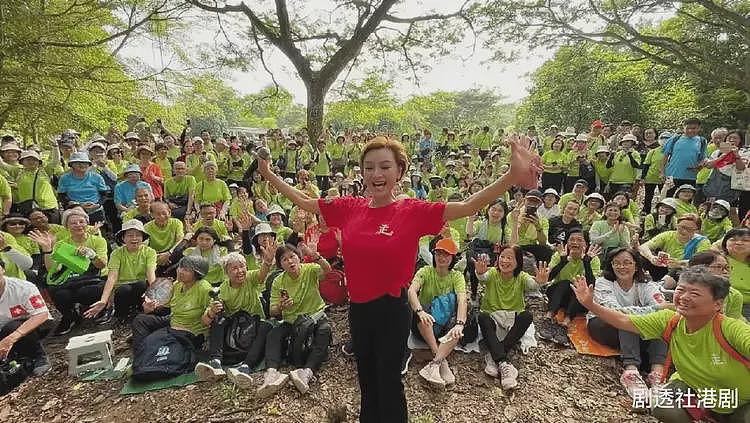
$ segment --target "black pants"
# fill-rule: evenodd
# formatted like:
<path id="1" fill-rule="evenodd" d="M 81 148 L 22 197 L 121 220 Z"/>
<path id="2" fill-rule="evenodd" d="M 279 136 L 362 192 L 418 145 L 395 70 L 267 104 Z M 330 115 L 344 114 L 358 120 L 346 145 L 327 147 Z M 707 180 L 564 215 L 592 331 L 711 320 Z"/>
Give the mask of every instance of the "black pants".
<path id="1" fill-rule="evenodd" d="M 565 177 L 564 186 L 564 191 L 565 193 L 574 191 L 573 190 L 574 185 L 575 187 L 575 182 L 582 178 L 579 176 L 567 176 Z"/>
<path id="2" fill-rule="evenodd" d="M 73 286 L 69 287 L 64 284 L 60 286 L 49 286 L 48 291 L 56 307 L 61 314 L 63 322 L 69 322 L 77 319 L 75 305 L 80 303 L 80 309 L 85 310 L 100 299 L 105 282 L 101 281 L 97 283 L 79 286 Z"/>
<path id="3" fill-rule="evenodd" d="M 631 191 L 633 183 L 614 183 L 610 182 L 609 185 L 610 188 L 609 193 L 609 198 L 611 199 L 616 193 L 620 192 L 624 192 L 628 193 Z"/>
<path id="4" fill-rule="evenodd" d="M 496 332 L 497 327 L 495 322 L 488 313 L 480 313 L 478 317 L 478 321 L 481 331 L 494 362 L 506 361 L 507 357 L 507 353 L 512 347 L 518 343 L 532 323 L 532 314 L 525 310 L 516 314 L 514 323 L 502 341 L 498 339 Z"/>
<path id="5" fill-rule="evenodd" d="M 330 187 L 330 179 L 328 176 L 322 175 L 324 176 L 316 176 L 317 183 L 319 188 L 321 192 L 321 197 L 324 197 L 327 193 L 327 192 Z"/>
<path id="6" fill-rule="evenodd" d="M 8 355 L 8 361 L 16 360 L 17 361 L 30 361 L 44 354 L 44 351 L 41 344 L 38 329 L 28 333 L 17 341 L 13 346 Z M 0 339 L 3 339 L 18 329 L 27 319 L 17 319 L 6 323 L 0 330 Z"/>
<path id="7" fill-rule="evenodd" d="M 666 361 L 667 345 L 662 339 L 642 340 L 640 335 L 618 329 L 608 324 L 599 318 L 594 318 L 588 321 L 588 330 L 592 339 L 604 345 L 620 350 L 622 360 L 624 365 L 633 365 L 640 368 L 644 360 L 641 358 L 647 354 L 648 360 L 650 365 L 662 364 Z"/>
<path id="8" fill-rule="evenodd" d="M 246 356 L 242 362 L 248 365 L 251 369 L 256 367 L 264 357 L 267 336 L 272 327 L 269 322 L 260 321 L 257 329 L 257 333 L 251 344 Z M 232 364 L 230 360 L 225 360 L 224 353 L 224 348 L 226 328 L 232 316 L 225 318 L 223 324 L 219 324 L 217 318 L 212 322 L 209 333 L 209 358 L 218 360 Z"/>
<path id="9" fill-rule="evenodd" d="M 743 220 L 750 209 L 750 191 L 739 191 L 738 210 L 738 215 L 741 221 Z"/>
<path id="10" fill-rule="evenodd" d="M 694 187 L 696 186 L 696 180 L 684 179 L 674 179 L 674 186 L 670 189 L 667 192 L 667 197 L 673 197 L 676 190 L 682 185 L 686 184 L 690 185 Z"/>
<path id="11" fill-rule="evenodd" d="M 327 358 L 328 350 L 332 340 L 332 330 L 328 321 L 326 318 L 321 318 L 316 324 L 311 349 L 303 368 L 309 368 L 315 372 L 320 368 L 322 364 Z M 266 368 L 279 368 L 284 357 L 284 347 L 288 342 L 292 334 L 293 325 L 289 323 L 285 322 L 269 331 L 265 346 L 265 352 Z"/>
<path id="12" fill-rule="evenodd" d="M 643 209 L 646 214 L 651 213 L 654 194 L 654 190 L 657 189 L 661 190 L 662 184 L 650 184 L 646 183 L 645 186 L 644 200 Z"/>
<path id="13" fill-rule="evenodd" d="M 401 375 L 402 362 L 406 348 L 410 329 L 411 311 L 407 301 L 406 290 L 402 289 L 400 297 L 394 297 L 387 295 L 365 303 L 351 303 L 349 315 L 353 348 L 356 361 L 361 395 L 361 401 L 359 418 L 361 423 L 406 423 L 408 419 L 407 405 Z"/>
<path id="14" fill-rule="evenodd" d="M 573 293 L 571 289 L 571 282 L 566 280 L 556 282 L 548 287 L 546 293 L 548 300 L 548 311 L 556 314 L 559 309 L 564 309 L 566 317 L 572 318 L 587 311 L 586 307 L 582 306 Z"/>
<path id="15" fill-rule="evenodd" d="M 144 341 L 148 335 L 160 329 L 170 326 L 170 316 L 160 316 L 148 314 L 138 314 L 133 320 L 131 325 L 132 333 L 132 347 L 135 355 L 139 354 L 143 347 Z M 180 331 L 187 334 L 196 350 L 200 350 L 204 342 L 204 335 L 195 335 L 186 331 Z"/>
<path id="16" fill-rule="evenodd" d="M 116 287 L 114 291 L 114 303 L 115 317 L 122 318 L 127 318 L 132 311 L 142 311 L 143 295 L 148 287 L 147 281 L 138 281 L 132 283 L 124 284 Z"/>
<path id="17" fill-rule="evenodd" d="M 565 175 L 562 173 L 552 173 L 544 172 L 542 175 L 542 190 L 545 190 L 549 188 L 554 188 L 560 195 Z"/>

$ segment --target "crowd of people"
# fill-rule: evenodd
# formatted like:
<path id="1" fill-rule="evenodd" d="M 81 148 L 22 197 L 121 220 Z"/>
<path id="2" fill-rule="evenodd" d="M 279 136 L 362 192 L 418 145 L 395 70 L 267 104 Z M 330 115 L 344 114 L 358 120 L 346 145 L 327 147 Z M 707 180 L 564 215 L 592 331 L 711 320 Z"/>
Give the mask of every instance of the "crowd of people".
<path id="1" fill-rule="evenodd" d="M 731 422 L 750 422 L 750 184 L 747 180 L 750 142 L 742 131 L 715 128 L 706 140 L 699 119 L 687 119 L 677 131 L 641 127 L 626 120 L 614 126 L 595 119 L 587 130 L 530 127 L 523 133 L 477 128 L 395 135 L 353 129 L 335 135 L 330 127 L 315 141 L 305 132 L 212 136 L 208 131 L 172 133 L 159 124 L 86 136 L 68 129 L 47 145 L 28 144 L 9 134 L 0 143 L 0 199 L 3 205 L 0 238 L 0 357 L 22 363 L 31 375 L 42 376 L 52 367 L 42 345 L 44 336 L 67 336 L 88 319 L 96 326 L 131 325 L 135 377 L 163 376 L 149 357 L 165 341 L 205 354 L 205 360 L 191 364 L 199 378 L 213 382 L 224 377 L 264 398 L 274 395 L 290 381 L 304 395 L 329 356 L 333 333 L 325 313 L 329 304 L 348 304 L 350 332 L 342 352 L 356 358 L 361 394 L 360 422 L 406 422 L 407 408 L 401 377 L 410 366 L 409 335 L 426 344 L 433 357 L 418 373 L 427 385 L 440 389 L 459 383 L 447 359 L 456 347 L 482 339 L 484 372 L 509 390 L 519 386 L 519 373 L 509 356 L 533 323 L 540 338 L 570 348 L 566 329 L 576 317 L 585 316 L 591 339 L 621 351 L 623 388 L 633 399 L 648 391 L 673 398 L 672 406 L 653 406 L 653 414 L 665 422 L 688 422 L 701 417 Z M 733 390 L 735 403 L 714 405 L 694 400 L 721 389 Z M 535 318 L 525 304 L 528 293 L 546 297 L 546 315 Z M 264 362 L 262 382 L 253 382 L 252 373 Z M 675 405 L 678 391 L 696 395 Z"/>

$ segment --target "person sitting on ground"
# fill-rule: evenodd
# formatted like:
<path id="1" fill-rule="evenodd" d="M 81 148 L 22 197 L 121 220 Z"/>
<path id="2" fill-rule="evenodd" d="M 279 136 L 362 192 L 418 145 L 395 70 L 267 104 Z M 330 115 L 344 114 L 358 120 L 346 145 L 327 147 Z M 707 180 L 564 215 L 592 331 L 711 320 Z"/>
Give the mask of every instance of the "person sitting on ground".
<path id="1" fill-rule="evenodd" d="M 643 241 L 647 241 L 653 238 L 659 234 L 666 231 L 672 231 L 676 229 L 676 212 L 677 204 L 674 198 L 668 197 L 661 200 L 657 203 L 655 211 L 646 215 L 643 221 L 643 234 L 640 239 Z"/>
<path id="2" fill-rule="evenodd" d="M 59 222 L 59 206 L 55 191 L 46 172 L 42 167 L 42 162 L 39 154 L 34 150 L 27 150 L 22 153 L 19 160 L 23 167 L 20 169 L 15 181 L 16 185 L 14 203 L 17 212 L 21 213 L 27 216 L 30 211 L 34 207 L 44 210 L 55 223 Z M 27 206 L 21 206 L 26 202 Z"/>
<path id="3" fill-rule="evenodd" d="M 591 227 L 589 234 L 591 243 L 598 245 L 602 248 L 602 256 L 606 256 L 609 250 L 626 247 L 629 247 L 631 239 L 629 230 L 624 223 L 623 212 L 620 206 L 611 202 L 606 205 L 604 212 L 604 219 L 594 222 Z"/>
<path id="4" fill-rule="evenodd" d="M 703 215 L 702 219 L 701 232 L 704 236 L 708 237 L 709 241 L 713 243 L 723 238 L 726 233 L 734 227 L 729 217 L 731 208 L 729 203 L 727 201 L 719 199 L 714 202 L 708 210 Z"/>
<path id="5" fill-rule="evenodd" d="M 641 315 L 660 310 L 675 307 L 672 303 L 666 302 L 658 284 L 654 282 L 646 281 L 640 255 L 637 251 L 629 248 L 620 248 L 611 251 L 605 261 L 602 276 L 597 279 L 595 284 L 594 301 L 599 305 L 631 315 Z M 646 380 L 652 389 L 656 390 L 661 386 L 660 381 L 666 356 L 667 346 L 663 341 L 658 339 L 642 342 L 639 336 L 627 331 L 620 330 L 589 312 L 588 319 L 588 330 L 592 338 L 601 344 L 619 350 L 624 366 L 620 381 L 630 397 L 634 399 L 636 391 L 649 389 L 639 373 L 645 356 L 649 358 L 650 371 Z"/>
<path id="6" fill-rule="evenodd" d="M 412 333 L 428 344 L 434 358 L 419 372 L 420 376 L 429 383 L 442 388 L 455 383 L 455 377 L 449 365 L 447 358 L 461 339 L 467 319 L 467 308 L 466 283 L 462 273 L 453 269 L 457 261 L 458 247 L 454 241 L 446 238 L 438 241 L 432 251 L 433 259 L 432 265 L 423 267 L 416 273 L 408 291 L 409 302 L 414 312 L 412 323 Z M 451 311 L 446 315 L 435 314 L 439 311 L 431 307 L 436 301 L 445 302 L 451 305 Z M 438 343 L 442 337 L 447 338 Z"/>
<path id="7" fill-rule="evenodd" d="M 266 215 L 269 223 L 276 234 L 278 243 L 284 243 L 294 234 L 294 230 L 284 225 L 284 218 L 286 218 L 286 214 L 282 208 L 278 205 L 275 204 L 270 206 Z"/>
<path id="8" fill-rule="evenodd" d="M 589 246 L 584 231 L 579 227 L 570 230 L 564 243 L 558 244 L 556 251 L 549 264 L 550 270 L 550 284 L 545 291 L 548 298 L 548 310 L 545 317 L 552 319 L 560 309 L 564 309 L 564 317 L 560 325 L 567 327 L 573 318 L 586 311 L 577 301 L 570 291 L 570 287 L 575 276 L 584 275 L 589 283 L 594 283 L 595 278 L 599 276 L 601 267 L 599 256 L 601 249 L 596 243 Z"/>
<path id="9" fill-rule="evenodd" d="M 62 216 L 62 221 L 67 231 L 64 236 L 57 238 L 50 232 L 44 232 L 37 230 L 30 232 L 29 237 L 39 245 L 48 277 L 46 283 L 48 291 L 56 309 L 61 313 L 62 317 L 60 322 L 55 330 L 54 335 L 58 336 L 67 334 L 82 321 L 81 315 L 76 309 L 76 304 L 80 304 L 80 310 L 86 310 L 101 297 L 104 286 L 104 278 L 107 274 L 107 241 L 102 237 L 88 232 L 88 216 L 83 210 L 76 208 L 65 211 Z M 89 267 L 84 273 L 78 273 L 62 264 L 57 262 L 53 257 L 56 251 L 65 249 L 71 245 L 75 248 L 75 256 L 84 257 L 89 260 Z"/>
<path id="10" fill-rule="evenodd" d="M 110 189 L 106 184 L 102 176 L 96 172 L 90 169 L 92 163 L 85 152 L 76 152 L 71 155 L 68 164 L 71 170 L 60 176 L 57 187 L 57 191 L 61 198 L 61 202 L 67 209 L 72 205 L 79 205 L 84 208 L 89 217 L 90 223 L 92 224 L 105 221 L 105 216 L 104 209 L 102 205 L 102 198 Z"/>
<path id="11" fill-rule="evenodd" d="M 549 226 L 547 239 L 552 243 L 557 244 L 565 242 L 568 236 L 569 231 L 574 228 L 579 228 L 583 225 L 576 219 L 579 212 L 580 205 L 577 200 L 572 200 L 567 203 L 560 216 L 553 217 L 549 219 Z"/>
<path id="12" fill-rule="evenodd" d="M 542 218 L 550 219 L 560 215 L 560 209 L 557 203 L 559 199 L 559 196 L 557 192 L 554 188 L 547 188 L 543 194 L 543 202 L 537 211 L 538 216 Z"/>
<path id="13" fill-rule="evenodd" d="M 195 204 L 202 206 L 205 204 L 210 204 L 214 206 L 219 220 L 224 220 L 228 212 L 231 199 L 231 195 L 227 184 L 222 180 L 217 178 L 217 172 L 218 168 L 216 162 L 212 161 L 208 161 L 203 164 L 204 179 L 197 182 L 195 190 Z"/>
<path id="14" fill-rule="evenodd" d="M 493 267 L 489 268 L 491 264 L 488 256 L 480 257 L 475 263 L 477 277 L 486 284 L 480 307 L 478 321 L 489 352 L 489 357 L 485 356 L 485 373 L 492 377 L 500 377 L 503 390 L 513 389 L 518 386 L 518 371 L 507 359 L 509 350 L 518 343 L 532 323 L 532 314 L 527 310 L 524 297 L 526 292 L 537 290 L 539 285 L 547 284 L 550 269 L 543 263 L 539 263 L 536 270 L 536 278 L 523 271 L 523 251 L 518 245 L 504 246 Z M 503 339 L 499 339 L 497 332 L 499 326 L 508 331 Z"/>
<path id="15" fill-rule="evenodd" d="M 12 235 L 21 252 L 27 255 L 31 256 L 39 254 L 39 250 L 38 245 L 31 240 L 27 235 L 30 228 L 30 220 L 24 216 L 18 213 L 12 213 L 5 216 L 0 224 L 0 230 L 5 233 Z"/>
<path id="16" fill-rule="evenodd" d="M 523 250 L 534 255 L 535 259 L 538 261 L 548 262 L 552 253 L 547 245 L 548 241 L 547 235 L 549 231 L 549 220 L 539 217 L 536 212 L 542 201 L 541 193 L 537 190 L 531 190 L 526 193 L 524 198 L 519 204 L 515 206 L 509 217 L 509 223 L 511 230 L 510 244 L 519 244 Z M 564 211 L 566 206 L 561 206 Z"/>
<path id="17" fill-rule="evenodd" d="M 477 296 L 479 282 L 474 271 L 474 263 L 472 259 L 477 259 L 480 254 L 488 254 L 492 262 L 496 259 L 496 246 L 507 244 L 509 240 L 510 229 L 507 223 L 507 205 L 503 199 L 497 199 L 492 202 L 481 220 L 477 221 L 476 216 L 468 216 L 465 228 L 466 238 L 471 240 L 468 245 L 466 271 L 469 276 L 472 300 L 476 300 Z"/>
<path id="18" fill-rule="evenodd" d="M 622 222 L 632 231 L 639 229 L 640 215 L 637 204 L 631 199 L 629 192 L 623 191 L 617 191 L 612 197 L 610 203 L 618 205 L 622 212 Z"/>
<path id="19" fill-rule="evenodd" d="M 677 205 L 676 214 L 678 218 L 688 213 L 697 214 L 698 212 L 696 206 L 692 204 L 692 202 L 696 192 L 696 188 L 692 185 L 688 184 L 683 184 L 676 189 L 674 195 Z"/>
<path id="20" fill-rule="evenodd" d="M 51 370 L 51 365 L 40 341 L 40 327 L 51 318 L 47 306 L 38 289 L 35 285 L 29 282 L 7 276 L 4 271 L 4 263 L 0 259 L 0 356 L 9 362 L 14 361 L 22 365 L 35 376 L 41 376 Z"/>
<path id="21" fill-rule="evenodd" d="M 181 248 L 183 246 L 184 234 L 184 229 L 182 221 L 172 217 L 170 207 L 164 202 L 160 201 L 156 201 L 150 204 L 150 214 L 154 219 L 144 225 L 144 230 L 149 236 L 149 246 L 157 252 L 157 275 L 164 275 L 171 266 L 176 263 L 182 255 Z"/>
<path id="22" fill-rule="evenodd" d="M 721 311 L 729 290 L 729 284 L 727 280 L 713 274 L 703 266 L 690 267 L 681 274 L 674 295 L 675 310 L 666 309 L 644 314 L 627 314 L 596 303 L 594 299 L 594 288 L 589 286 L 583 278 L 578 278 L 574 285 L 574 292 L 579 301 L 601 320 L 619 330 L 634 333 L 648 340 L 664 338 L 665 330 L 672 328 L 667 337 L 675 372 L 668 384 L 658 391 L 658 397 L 651 413 L 662 422 L 687 422 L 709 418 L 729 421 L 744 422 L 750 420 L 750 373 L 747 368 L 737 357 L 750 357 L 750 326 L 739 320 L 722 316 Z M 708 392 L 718 393 L 726 389 L 734 390 L 737 399 L 736 404 L 715 405 L 711 410 L 697 406 L 698 398 Z M 638 397 L 647 400 L 648 392 L 639 392 Z M 720 336 L 726 340 L 728 347 L 719 343 Z M 730 346 L 738 354 L 730 353 Z M 722 334 L 715 333 L 718 328 Z"/>
<path id="23" fill-rule="evenodd" d="M 709 240 L 704 236 L 697 233 L 701 225 L 701 220 L 696 214 L 688 213 L 677 218 L 676 230 L 661 233 L 639 247 L 639 253 L 652 264 L 646 267 L 654 280 L 660 279 L 667 273 L 667 269 L 676 269 L 684 267 L 694 254 L 711 248 Z"/>
<path id="24" fill-rule="evenodd" d="M 583 206 L 579 208 L 579 213 L 577 219 L 581 224 L 584 231 L 589 232 L 593 223 L 602 219 L 601 210 L 602 212 L 606 201 L 601 194 L 594 192 L 587 196 L 584 201 Z"/>
<path id="25" fill-rule="evenodd" d="M 225 222 L 216 218 L 216 209 L 213 204 L 205 203 L 199 206 L 199 219 L 196 221 L 191 223 L 190 219 L 187 218 L 185 228 L 186 232 L 192 232 L 204 227 L 213 229 L 219 237 L 219 241 L 228 245 L 227 241 L 231 240 L 228 229 Z"/>
<path id="26" fill-rule="evenodd" d="M 277 246 L 274 239 L 266 238 L 261 246 L 262 258 L 260 269 L 248 271 L 246 261 L 243 255 L 237 252 L 230 253 L 223 258 L 224 271 L 228 278 L 224 280 L 219 288 L 219 296 L 204 313 L 203 321 L 209 328 L 209 361 L 198 363 L 194 369 L 200 380 L 216 381 L 225 374 L 222 365 L 240 363 L 238 367 L 230 369 L 231 378 L 235 384 L 246 389 L 252 385 L 251 373 L 264 358 L 266 339 L 273 325 L 268 322 L 260 300 L 260 295 L 265 286 L 265 280 L 273 266 Z M 240 318 L 240 313 L 257 320 L 252 339 L 242 339 L 243 344 L 248 346 L 246 351 L 233 351 L 233 357 L 225 353 L 226 330 L 232 327 L 231 319 Z"/>
<path id="27" fill-rule="evenodd" d="M 126 212 L 135 207 L 135 196 L 137 188 L 145 188 L 151 191 L 151 188 L 149 184 L 141 179 L 141 170 L 139 165 L 135 164 L 129 164 L 125 170 L 125 180 L 117 183 L 114 190 L 114 199 L 115 205 L 120 216 L 123 216 Z"/>
<path id="28" fill-rule="evenodd" d="M 188 170 L 186 163 L 182 161 L 178 161 L 174 163 L 174 170 L 175 176 L 167 179 L 164 183 L 164 197 L 171 210 L 172 216 L 179 219 L 184 219 L 189 212 L 192 212 L 194 206 L 196 181 L 193 176 L 187 174 Z"/>
<path id="29" fill-rule="evenodd" d="M 270 315 L 276 317 L 281 317 L 283 323 L 271 330 L 267 338 L 265 356 L 267 369 L 262 383 L 257 392 L 261 398 L 269 397 L 279 391 L 290 377 L 298 390 L 303 394 L 307 393 L 314 373 L 318 370 L 327 356 L 332 337 L 332 331 L 324 312 L 325 304 L 319 292 L 319 283 L 331 269 L 329 263 L 317 253 L 315 244 L 301 244 L 299 249 L 290 245 L 284 245 L 278 248 L 275 255 L 276 265 L 284 271 L 273 282 L 270 300 Z M 292 337 L 294 327 L 303 316 L 309 316 L 315 323 L 309 352 L 303 362 L 291 363 L 300 367 L 292 371 L 288 375 L 278 372 L 282 359 L 283 347 Z M 303 255 L 314 257 L 315 263 L 301 263 Z"/>
<path id="30" fill-rule="evenodd" d="M 188 256 L 182 258 L 178 264 L 176 280 L 172 288 L 172 294 L 167 304 L 161 304 L 148 297 L 143 300 L 142 308 L 144 312 L 136 316 L 132 323 L 132 346 L 135 358 L 140 355 L 146 344 L 147 337 L 158 330 L 167 327 L 177 331 L 188 337 L 197 352 L 204 343 L 208 328 L 203 319 L 211 303 L 209 295 L 212 286 L 202 279 L 208 270 L 208 265 L 204 258 L 197 256 Z"/>
<path id="31" fill-rule="evenodd" d="M 750 322 L 750 228 L 745 227 L 743 228 L 735 228 L 729 231 L 724 237 L 722 244 L 722 250 L 726 252 L 730 270 L 729 279 L 731 286 L 741 292 L 744 298 L 742 315 Z"/>
<path id="32" fill-rule="evenodd" d="M 150 237 L 144 230 L 143 223 L 135 219 L 124 222 L 121 230 L 114 236 L 121 245 L 112 252 L 109 259 L 107 279 L 100 300 L 91 305 L 83 315 L 89 319 L 99 315 L 106 307 L 107 309 L 98 323 L 102 324 L 109 323 L 112 317 L 117 318 L 118 323 L 122 324 L 130 317 L 141 310 L 142 298 L 148 287 L 155 282 L 157 262 L 155 250 L 144 243 Z"/>
<path id="33" fill-rule="evenodd" d="M 184 256 L 194 255 L 203 257 L 208 262 L 209 270 L 202 278 L 214 287 L 220 285 L 224 278 L 223 268 L 221 264 L 221 258 L 228 253 L 227 248 L 221 245 L 220 237 L 212 227 L 201 227 L 192 234 L 191 240 L 192 246 L 185 249 L 183 253 Z"/>
<path id="34" fill-rule="evenodd" d="M 145 224 L 152 220 L 150 205 L 151 207 L 152 195 L 150 190 L 146 188 L 137 188 L 135 192 L 135 206 L 122 214 L 122 220 L 127 221 L 135 218 Z"/>
<path id="35" fill-rule="evenodd" d="M 575 199 L 581 204 L 583 203 L 586 198 L 586 193 L 589 187 L 587 181 L 583 179 L 579 179 L 575 181 L 573 188 L 571 192 L 566 192 L 560 196 L 560 199 L 558 203 L 558 207 L 563 210 L 568 201 Z"/>

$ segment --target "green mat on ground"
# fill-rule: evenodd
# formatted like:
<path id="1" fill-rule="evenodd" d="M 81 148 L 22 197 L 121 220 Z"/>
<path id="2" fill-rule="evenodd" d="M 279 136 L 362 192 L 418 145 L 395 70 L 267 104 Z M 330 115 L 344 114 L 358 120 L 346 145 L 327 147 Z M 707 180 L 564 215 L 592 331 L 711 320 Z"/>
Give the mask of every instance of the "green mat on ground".
<path id="1" fill-rule="evenodd" d="M 140 394 L 146 392 L 178 387 L 182 387 L 199 382 L 197 375 L 193 372 L 169 379 L 151 382 L 138 382 L 133 380 L 132 378 L 125 384 L 120 392 L 120 395 Z"/>

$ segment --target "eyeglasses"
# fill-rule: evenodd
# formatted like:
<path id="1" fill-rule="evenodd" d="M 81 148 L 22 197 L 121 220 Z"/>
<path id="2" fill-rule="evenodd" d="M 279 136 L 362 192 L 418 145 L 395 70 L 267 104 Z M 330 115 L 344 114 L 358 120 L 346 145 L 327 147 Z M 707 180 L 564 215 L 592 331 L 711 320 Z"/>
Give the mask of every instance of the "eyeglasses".
<path id="1" fill-rule="evenodd" d="M 635 263 L 634 261 L 625 261 L 623 262 L 612 262 L 612 266 L 613 268 L 618 267 L 616 268 L 630 267 L 636 264 Z"/>
<path id="2" fill-rule="evenodd" d="M 728 272 L 731 270 L 729 265 L 727 264 L 722 265 L 720 264 L 713 264 L 707 267 L 710 269 L 716 271 L 724 272 Z"/>
<path id="3" fill-rule="evenodd" d="M 680 229 L 686 231 L 697 231 L 698 229 L 697 227 L 693 226 L 677 225 L 677 229 Z"/>

